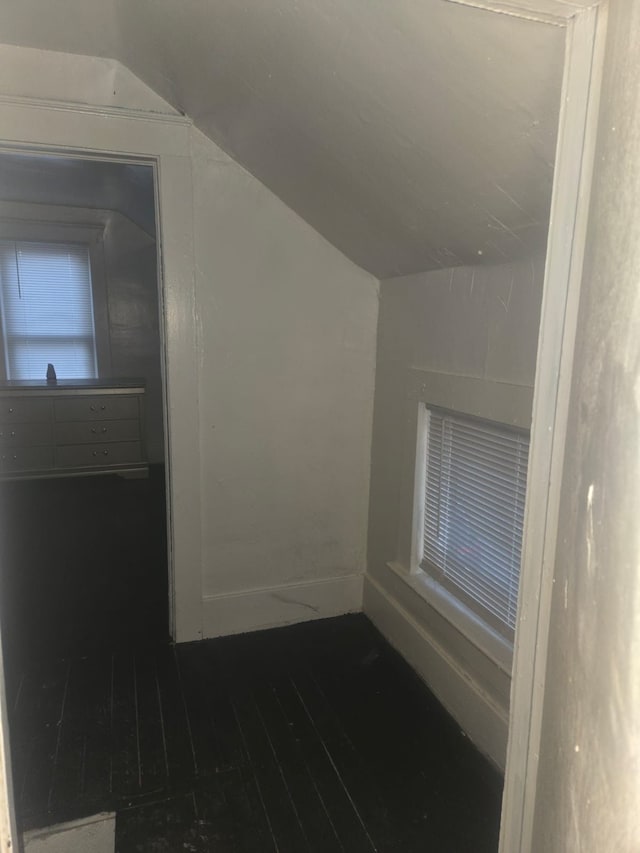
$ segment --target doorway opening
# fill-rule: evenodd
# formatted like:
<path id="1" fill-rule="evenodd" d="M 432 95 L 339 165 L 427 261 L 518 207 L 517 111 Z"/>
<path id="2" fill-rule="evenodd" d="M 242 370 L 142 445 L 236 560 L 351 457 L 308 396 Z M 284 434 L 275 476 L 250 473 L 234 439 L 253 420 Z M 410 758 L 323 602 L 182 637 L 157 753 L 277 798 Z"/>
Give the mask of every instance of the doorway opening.
<path id="1" fill-rule="evenodd" d="M 168 561 L 168 517 L 163 315 L 155 163 L 8 150 L 0 151 L 0 287 L 2 302 L 0 394 L 2 398 L 0 494 L 2 589 L 1 618 L 8 701 L 17 694 L 26 670 L 44 662 L 101 651 L 169 642 L 171 602 Z"/>
<path id="2" fill-rule="evenodd" d="M 191 416 L 196 408 L 197 394 L 187 395 L 181 385 L 192 390 L 197 381 L 197 371 L 190 369 L 194 362 L 192 348 L 188 352 L 180 354 L 180 359 L 170 358 L 172 376 L 183 381 L 171 383 L 172 412 L 180 411 L 180 421 L 172 419 L 172 437 L 179 437 L 181 450 L 174 468 L 174 480 L 180 500 L 176 500 L 175 519 L 182 513 L 181 520 L 189 522 L 175 525 L 180 554 L 180 578 L 186 575 L 194 582 L 183 585 L 184 595 L 178 596 L 177 639 L 194 639 L 202 628 L 202 589 L 199 572 L 201 565 L 198 560 L 201 547 L 198 481 L 198 461 L 192 449 L 198 446 L 197 441 L 187 441 L 198 437 L 198 419 Z M 572 244 L 566 237 L 566 230 L 557 223 L 568 221 L 571 227 L 575 218 L 574 201 L 553 212 L 564 211 L 564 220 L 554 215 L 554 227 L 552 235 L 556 245 L 555 256 L 547 267 L 554 275 L 547 274 L 546 292 L 551 296 L 556 290 L 556 282 L 560 285 L 557 289 L 558 299 L 547 299 L 548 304 L 544 311 L 544 327 L 554 345 L 545 349 L 548 354 L 538 373 L 538 399 L 546 401 L 546 419 L 540 403 L 534 418 L 539 446 L 534 452 L 539 462 L 536 487 L 532 490 L 541 501 L 530 501 L 544 521 L 553 519 L 553 506 L 549 507 L 548 494 L 549 473 L 557 472 L 561 466 L 561 450 L 550 447 L 551 437 L 559 449 L 562 442 L 562 417 L 556 418 L 558 391 L 558 367 L 562 350 L 570 350 L 570 333 L 563 332 L 562 326 L 566 316 L 565 330 L 571 326 L 571 311 L 566 312 L 567 293 L 566 280 L 569 266 L 573 280 L 579 280 L 579 275 L 571 261 L 579 259 L 580 251 L 579 239 Z M 71 146 L 82 145 L 88 148 L 106 146 L 112 137 L 103 133 L 104 119 L 102 115 L 90 115 L 88 111 L 80 113 L 72 123 L 64 114 L 56 116 L 42 108 L 37 111 L 31 106 L 29 110 L 35 117 L 34 121 L 22 115 L 22 123 L 8 122 L 8 137 L 19 143 L 24 139 L 35 140 L 35 144 L 44 139 L 54 139 L 56 145 L 62 140 Z M 172 214 L 163 206 L 163 218 L 166 225 L 169 215 L 173 216 L 172 227 L 166 228 L 167 298 L 175 305 L 180 297 L 185 303 L 192 299 L 193 287 L 183 287 L 179 296 L 174 282 L 183 283 L 191 273 L 192 255 L 189 234 L 191 203 L 188 180 L 170 182 L 165 180 L 167 173 L 163 166 L 163 195 L 167 193 L 167 188 L 187 187 L 183 192 L 177 192 Z M 524 774 L 518 772 L 523 764 L 526 768 L 523 744 L 534 745 L 530 749 L 535 752 L 535 737 L 529 738 L 531 715 L 526 709 L 531 706 L 532 685 L 534 681 L 533 667 L 519 667 L 518 679 L 525 689 L 515 691 L 517 710 L 512 713 L 512 721 L 523 736 L 511 738 L 515 747 L 511 749 L 512 765 L 517 771 L 510 774 L 514 781 L 512 788 L 519 787 Z M 581 100 L 567 97 L 562 101 L 571 105 L 569 129 L 575 128 L 575 134 L 565 133 L 561 138 L 560 151 L 563 155 L 557 173 L 563 175 L 570 157 L 575 162 L 580 159 L 575 157 L 576 141 L 580 150 L 584 122 L 579 115 L 576 119 L 574 103 L 581 107 Z M 183 156 L 175 156 L 175 149 L 155 138 L 161 136 L 155 125 L 153 142 L 149 133 L 145 139 L 143 147 L 145 151 L 157 151 L 162 147 L 168 167 L 173 169 L 174 178 L 189 177 L 189 160 Z M 518 657 L 522 663 L 537 656 L 530 652 L 536 650 L 538 624 L 544 628 L 545 606 L 539 608 L 541 616 L 534 612 L 534 618 L 527 622 L 535 627 L 525 635 L 520 632 Z M 173 353 L 176 349 L 176 342 L 181 341 L 190 347 L 195 335 L 184 334 L 184 326 L 193 326 L 193 312 L 186 310 L 175 315 L 170 312 Z M 540 589 L 541 553 L 533 553 L 526 558 L 531 582 L 527 585 L 535 592 Z M 568 171 L 571 187 L 581 189 L 580 176 L 588 171 L 578 162 L 576 167 Z M 124 151 L 141 150 L 135 146 L 140 144 L 137 137 L 131 142 L 132 136 L 125 136 L 118 144 L 119 149 Z M 507 791 L 505 811 L 506 820 L 520 823 L 521 814 L 512 819 L 509 814 L 521 811 L 520 807 L 508 808 L 513 800 Z M 175 260 L 179 254 L 175 249 L 178 242 L 187 249 L 180 255 L 181 264 L 175 262 L 173 269 L 169 266 L 172 253 Z M 185 490 L 189 497 L 195 494 L 195 500 L 182 500 L 182 486 L 188 482 L 192 490 Z M 546 544 L 553 536 L 535 536 L 549 552 L 552 548 Z M 538 595 L 524 596 L 531 601 L 531 608 L 537 607 Z M 187 267 L 182 279 L 174 274 L 181 265 Z M 178 396 L 192 406 L 181 407 L 175 403 Z M 172 462 L 176 462 L 176 442 L 172 440 Z M 516 843 L 505 842 L 504 849 L 516 850 Z M 570 363 L 564 370 L 564 359 L 562 377 L 570 376 Z M 11 119 L 21 111 L 12 105 Z M 564 256 L 557 247 L 561 244 L 567 247 Z M 560 308 L 552 318 L 553 310 L 560 302 Z M 60 125 L 66 122 L 70 127 L 60 130 Z M 566 80 L 573 82 L 573 75 L 567 74 Z M 545 7 L 563 4 L 544 3 Z M 548 435 L 550 440 L 546 444 L 543 438 Z M 528 784 L 533 776 L 532 771 L 528 776 Z M 572 92 L 573 88 L 565 87 L 565 91 Z M 575 3 L 570 14 L 575 15 Z M 549 530 L 543 523 L 539 528 Z M 32 529 L 38 526 L 35 518 Z M 537 657 L 542 660 L 544 656 L 541 652 Z M 521 3 L 516 5 L 528 6 L 532 4 Z M 472 278 L 470 290 L 475 286 Z M 4 112 L 9 113 L 8 107 L 4 107 Z M 582 85 L 579 80 L 573 86 Z M 577 291 L 575 286 L 569 295 Z M 177 330 L 173 324 L 177 318 Z M 182 452 L 188 448 L 191 454 Z M 568 231 L 573 235 L 573 226 Z M 526 713 L 518 712 L 523 707 Z M 566 200 L 566 189 L 562 194 Z M 585 178 L 583 186 L 588 184 Z"/>

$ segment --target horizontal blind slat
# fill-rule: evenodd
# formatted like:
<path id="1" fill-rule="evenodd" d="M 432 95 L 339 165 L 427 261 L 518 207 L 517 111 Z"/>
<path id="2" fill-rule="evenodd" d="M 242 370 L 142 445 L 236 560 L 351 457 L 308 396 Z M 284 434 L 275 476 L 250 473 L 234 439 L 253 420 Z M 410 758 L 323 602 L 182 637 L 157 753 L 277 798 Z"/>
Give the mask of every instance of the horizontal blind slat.
<path id="1" fill-rule="evenodd" d="M 494 510 L 494 508 L 486 504 L 478 506 L 477 498 L 475 502 L 473 495 L 463 497 L 458 495 L 456 505 L 447 517 L 450 524 L 475 524 L 479 532 L 494 532 L 497 538 L 502 538 L 505 533 L 505 528 L 512 528 L 516 530 L 521 527 L 513 512 L 501 514 Z M 440 525 L 444 524 L 441 519 Z"/>
<path id="2" fill-rule="evenodd" d="M 426 483 L 424 501 L 424 554 L 427 561 L 437 567 L 448 581 L 509 628 L 514 628 L 519 578 L 528 457 L 528 438 L 519 431 L 449 413 L 427 409 Z"/>

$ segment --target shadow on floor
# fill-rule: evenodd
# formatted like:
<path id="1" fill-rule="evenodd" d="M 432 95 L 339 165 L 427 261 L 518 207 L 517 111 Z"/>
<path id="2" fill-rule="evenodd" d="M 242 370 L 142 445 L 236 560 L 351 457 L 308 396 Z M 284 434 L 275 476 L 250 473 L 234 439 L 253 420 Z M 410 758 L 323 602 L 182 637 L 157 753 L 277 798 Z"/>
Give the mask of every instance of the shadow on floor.
<path id="1" fill-rule="evenodd" d="M 117 850 L 122 853 L 137 851 L 280 851 L 323 853 L 371 851 L 478 853 L 497 850 L 502 778 L 476 750 L 404 661 L 393 651 L 363 615 L 354 615 L 252 634 L 169 647 L 121 650 L 47 662 L 26 668 L 10 700 L 16 795 L 23 826 L 36 826 L 113 808 L 117 813 Z"/>
<path id="2" fill-rule="evenodd" d="M 1 610 L 5 663 L 9 680 L 29 662 L 97 651 L 168 642 L 168 588 L 164 467 L 152 465 L 148 479 L 128 480 L 113 476 L 11 482 L 0 484 L 0 550 Z"/>

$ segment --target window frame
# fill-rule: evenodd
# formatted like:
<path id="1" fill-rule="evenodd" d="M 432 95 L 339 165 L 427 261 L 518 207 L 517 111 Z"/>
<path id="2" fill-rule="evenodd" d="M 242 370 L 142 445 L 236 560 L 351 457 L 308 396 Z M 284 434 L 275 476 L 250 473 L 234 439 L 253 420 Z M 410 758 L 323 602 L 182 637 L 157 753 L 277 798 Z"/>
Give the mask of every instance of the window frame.
<path id="1" fill-rule="evenodd" d="M 407 385 L 406 437 L 400 500 L 401 517 L 396 560 L 389 562 L 388 567 L 430 605 L 433 609 L 504 671 L 510 674 L 513 657 L 513 644 L 459 597 L 422 568 L 425 499 L 428 408 L 442 409 L 463 416 L 474 417 L 526 431 L 530 430 L 534 388 L 490 379 L 443 373 L 413 368 L 409 370 Z"/>
<path id="2" fill-rule="evenodd" d="M 111 376 L 111 354 L 108 303 L 103 242 L 103 226 L 95 224 L 2 217 L 0 221 L 0 240 L 40 243 L 72 243 L 86 245 L 88 249 L 93 303 L 93 311 L 95 343 L 98 378 Z M 7 370 L 4 341 L 0 351 L 0 380 L 7 381 Z"/>

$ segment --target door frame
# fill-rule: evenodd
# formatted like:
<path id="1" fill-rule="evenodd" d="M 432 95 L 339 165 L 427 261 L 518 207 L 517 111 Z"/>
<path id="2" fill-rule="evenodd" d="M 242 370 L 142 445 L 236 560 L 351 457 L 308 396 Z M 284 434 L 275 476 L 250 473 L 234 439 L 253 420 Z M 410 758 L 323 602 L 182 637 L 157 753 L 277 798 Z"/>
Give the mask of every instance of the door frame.
<path id="1" fill-rule="evenodd" d="M 566 28 L 566 50 L 534 395 L 531 449 L 518 623 L 515 639 L 509 734 L 500 844 L 501 853 L 526 853 L 530 850 L 535 799 L 559 499 L 563 465 L 569 395 L 602 70 L 606 8 L 588 0 L 514 0 L 505 3 L 479 0 L 445 0 L 501 14 L 511 15 Z M 198 403 L 198 333 L 193 242 L 193 192 L 191 166 L 191 122 L 182 116 L 0 97 L 0 144 L 16 149 L 102 159 L 141 160 L 155 164 L 161 293 L 164 316 L 167 474 L 169 514 L 169 557 L 171 628 L 177 642 L 202 637 L 200 442 Z M 18 850 L 12 795 L 5 692 L 0 651 L 0 853 Z"/>
<path id="2" fill-rule="evenodd" d="M 565 28 L 565 54 L 536 367 L 517 628 L 515 636 L 506 766 L 499 853 L 527 853 L 531 849 L 544 695 L 560 493 L 562 478 L 571 380 L 596 137 L 606 29 L 606 3 L 589 0 L 521 0 L 498 2 L 481 0 L 447 0 L 457 3 Z"/>
<path id="3" fill-rule="evenodd" d="M 606 0 L 451 0 L 446 1 L 565 28 L 565 52 L 556 151 L 535 378 L 518 613 L 514 648 L 506 766 L 501 820 L 499 853 L 527 853 L 531 850 L 543 708 L 560 494 L 563 469 L 571 381 L 596 138 L 606 30 Z"/>
<path id="4" fill-rule="evenodd" d="M 193 249 L 193 207 L 190 144 L 191 122 L 181 117 L 151 115 L 133 111 L 96 109 L 12 99 L 0 100 L 0 147 L 7 150 L 151 165 L 154 169 L 158 255 L 158 282 L 161 313 L 161 331 L 165 420 L 165 457 L 167 480 L 167 500 L 170 633 L 176 641 L 188 641 L 202 637 L 201 546 L 198 391 L 198 341 L 195 299 L 195 269 Z"/>
<path id="5" fill-rule="evenodd" d="M 170 633 L 177 643 L 202 638 L 201 541 L 201 502 L 199 448 L 200 438 L 198 400 L 198 334 L 195 289 L 195 266 L 193 242 L 193 197 L 191 155 L 191 121 L 183 117 L 128 110 L 0 97 L 0 147 L 6 150 L 145 164 L 154 167 L 158 255 L 158 272 L 165 423 L 165 451 L 167 498 Z M 0 853 L 19 849 L 12 795 L 10 752 L 4 678 L 0 651 Z"/>
<path id="6" fill-rule="evenodd" d="M 155 114 L 122 109 L 110 109 L 0 97 L 0 146 L 15 151 L 152 165 L 155 173 L 157 237 L 158 250 L 165 407 L 165 456 L 168 488 L 170 608 L 172 636 L 178 643 L 202 637 L 201 542 L 198 393 L 198 337 L 195 297 L 195 267 L 193 245 L 193 197 L 191 163 L 191 121 L 181 116 Z"/>
<path id="7" fill-rule="evenodd" d="M 537 785 L 538 762 L 542 724 L 548 644 L 561 486 L 562 482 L 572 372 L 596 139 L 606 31 L 606 5 L 557 3 L 566 27 L 565 58 L 538 345 L 532 420 L 530 464 L 526 507 L 518 620 L 514 649 L 507 755 L 499 853 L 527 853 L 531 849 Z M 547 16 L 553 3 L 546 0 L 541 3 Z"/>

